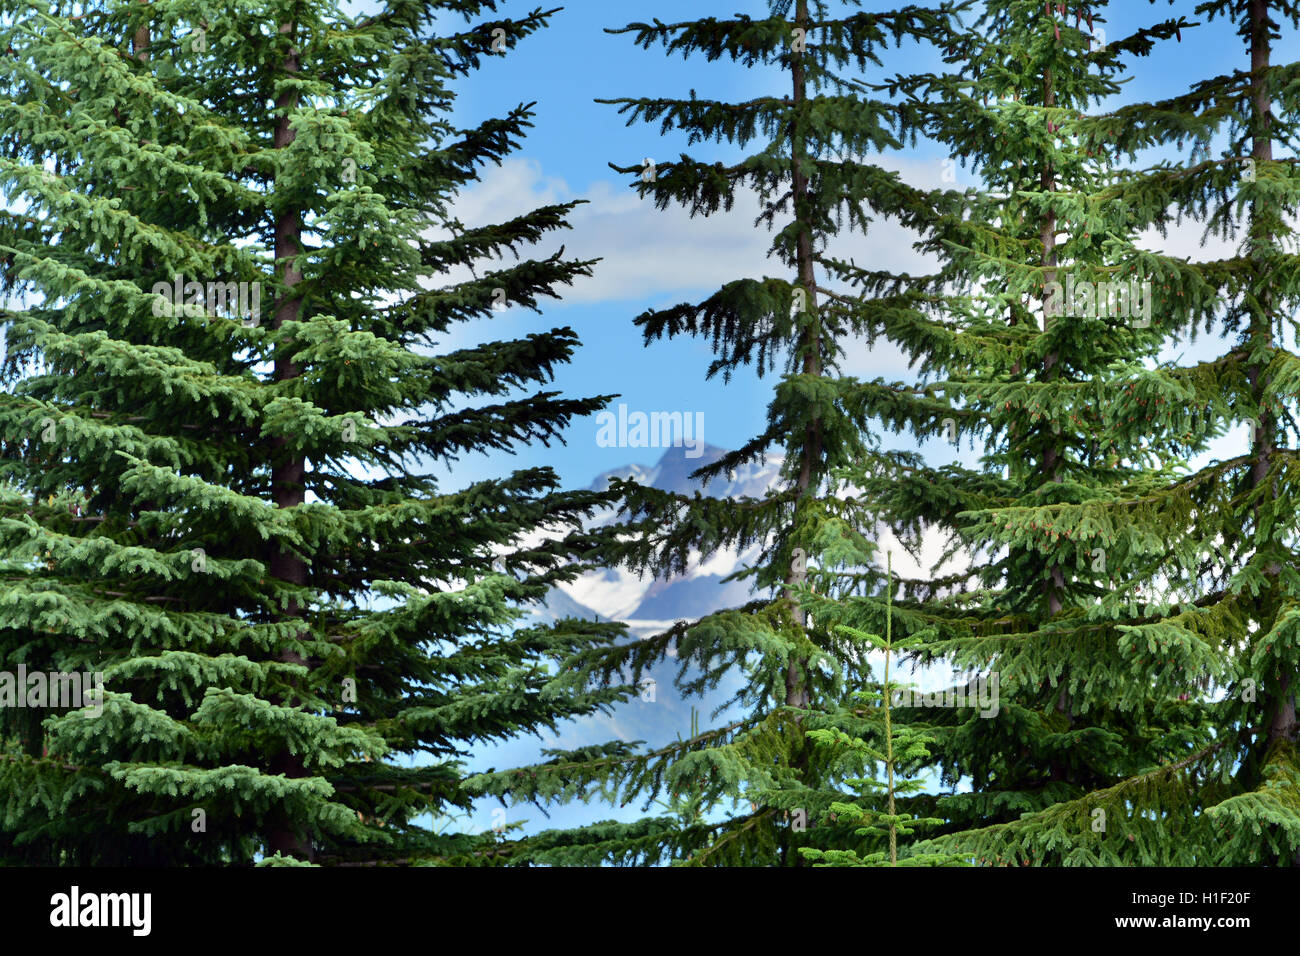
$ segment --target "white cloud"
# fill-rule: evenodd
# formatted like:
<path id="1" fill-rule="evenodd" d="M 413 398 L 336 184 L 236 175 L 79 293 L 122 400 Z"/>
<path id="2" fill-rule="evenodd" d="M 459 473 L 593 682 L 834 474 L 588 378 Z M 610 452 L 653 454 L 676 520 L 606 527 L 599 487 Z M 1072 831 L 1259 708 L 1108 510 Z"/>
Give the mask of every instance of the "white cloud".
<path id="1" fill-rule="evenodd" d="M 770 238 L 766 232 L 754 229 L 755 204 L 711 217 L 692 218 L 679 208 L 657 211 L 651 201 L 640 199 L 632 188 L 611 180 L 597 180 L 579 194 L 562 179 L 546 176 L 537 161 L 514 158 L 487 172 L 481 182 L 463 192 L 454 206 L 455 215 L 468 226 L 504 221 L 538 205 L 585 200 L 569 217 L 573 229 L 554 234 L 550 244 L 564 243 L 567 255 L 583 259 L 598 259 L 593 278 L 581 280 L 563 294 L 567 303 L 588 303 L 651 299 L 708 288 L 735 277 L 772 271 L 764 256 Z"/>
<path id="2" fill-rule="evenodd" d="M 773 234 L 755 223 L 760 207 L 754 195 L 742 192 L 732 210 L 694 218 L 676 204 L 659 211 L 651 200 L 640 198 L 628 183 L 612 179 L 597 180 L 579 193 L 561 178 L 547 176 L 538 162 L 518 157 L 486 171 L 482 180 L 459 195 L 453 211 L 468 226 L 504 221 L 538 205 L 585 199 L 569 218 L 573 228 L 554 237 L 566 246 L 566 253 L 583 259 L 600 258 L 592 278 L 580 281 L 563 296 L 567 302 L 584 303 L 663 299 L 709 291 L 735 278 L 782 274 L 783 267 L 767 257 Z M 868 236 L 846 235 L 836 248 L 836 254 L 870 267 L 917 271 L 926 267 L 910 247 L 911 237 L 892 223 L 881 221 Z M 942 171 L 938 162 L 894 162 L 890 164 L 916 185 L 937 186 Z"/>

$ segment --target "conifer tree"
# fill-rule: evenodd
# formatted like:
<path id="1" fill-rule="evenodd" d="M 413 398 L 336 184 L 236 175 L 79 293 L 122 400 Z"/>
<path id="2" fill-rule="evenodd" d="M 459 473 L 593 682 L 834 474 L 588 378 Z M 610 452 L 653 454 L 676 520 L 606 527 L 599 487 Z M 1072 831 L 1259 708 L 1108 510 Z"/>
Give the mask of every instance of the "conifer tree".
<path id="1" fill-rule="evenodd" d="M 779 268 L 776 275 L 735 278 L 701 301 L 643 313 L 636 320 L 648 344 L 665 337 L 696 336 L 711 342 L 716 356 L 706 373 L 728 380 L 751 364 L 760 376 L 782 368 L 761 434 L 695 474 L 712 479 L 774 452 L 783 454 L 779 483 L 763 498 L 721 499 L 675 495 L 625 481 L 616 486 L 630 517 L 620 558 L 639 571 L 669 576 L 720 550 L 759 547 L 761 556 L 737 575 L 755 586 L 754 601 L 676 625 L 650 640 L 588 653 L 572 679 L 639 680 L 646 669 L 674 650 L 681 668 L 678 686 L 688 696 L 716 688 L 726 675 L 742 675 L 738 718 L 630 760 L 610 761 L 620 800 L 650 800 L 665 793 L 677 813 L 624 824 L 603 823 L 578 832 L 553 834 L 552 862 L 670 862 L 700 865 L 802 865 L 800 847 L 870 849 L 872 838 L 849 820 L 830 820 L 830 804 L 846 800 L 844 781 L 867 777 L 874 769 L 870 754 L 818 748 L 806 733 L 820 727 L 874 740 L 876 721 L 843 706 L 855 691 L 876 687 L 857 640 L 834 629 L 835 617 L 809 619 L 806 609 L 823 557 L 821 527 L 833 518 L 854 529 L 871 528 L 872 516 L 839 495 L 844 483 L 834 473 L 863 459 L 869 440 L 863 386 L 839 367 L 846 347 L 864 334 L 864 323 L 844 305 L 823 264 L 838 235 L 863 231 L 875 215 L 905 219 L 924 204 L 895 174 L 867 158 L 898 145 L 907 112 L 870 94 L 863 77 L 887 51 L 938 31 L 947 13 L 912 6 L 884 13 L 863 13 L 857 3 L 772 2 L 769 16 L 633 24 L 623 29 L 642 47 L 735 62 L 780 80 L 779 91 L 736 104 L 697 97 L 607 99 L 629 119 L 685 132 L 690 142 L 726 141 L 749 153 L 728 164 L 684 154 L 677 161 L 612 167 L 636 178 L 635 188 L 662 209 L 677 203 L 695 215 L 717 215 L 751 193 L 762 209 L 756 222 L 774 233 L 769 257 Z M 856 570 L 855 586 L 880 592 L 884 575 L 869 565 Z M 873 553 L 870 537 L 854 531 L 857 553 Z"/>
<path id="2" fill-rule="evenodd" d="M 912 835 L 920 828 L 944 824 L 941 818 L 920 818 L 899 810 L 898 796 L 923 790 L 924 782 L 899 776 L 905 768 L 926 766 L 930 755 L 927 745 L 934 741 L 917 723 L 899 726 L 893 722 L 894 700 L 912 700 L 912 686 L 890 678 L 895 653 L 909 648 L 908 642 L 895 640 L 892 631 L 892 600 L 893 588 L 892 555 L 886 555 L 886 620 L 885 638 L 843 625 L 838 629 L 869 647 L 883 651 L 883 680 L 878 692 L 857 692 L 855 703 L 871 708 L 882 723 L 879 733 L 884 742 L 883 751 L 866 739 L 855 738 L 836 728 L 821 728 L 810 731 L 808 736 L 820 745 L 850 751 L 885 769 L 884 782 L 872 777 L 848 782 L 862 799 L 858 802 L 832 802 L 829 812 L 843 816 L 846 822 L 863 824 L 857 835 L 887 841 L 887 846 L 864 856 L 853 850 L 800 848 L 805 857 L 819 866 L 918 866 L 961 865 L 967 861 L 959 854 L 940 852 L 904 853 L 900 860 L 899 838 Z"/>
<path id="3" fill-rule="evenodd" d="M 450 207 L 457 192 L 516 148 L 533 115 L 528 104 L 464 130 L 447 119 L 459 83 L 545 25 L 554 10 L 502 20 L 492 0 L 387 1 L 372 17 L 352 18 L 329 0 L 269 0 L 253 3 L 111 0 L 83 5 L 10 0 L 0 3 L 0 177 L 8 203 L 0 217 L 4 286 L 22 297 L 4 310 L 6 390 L 0 396 L 1 670 L 101 672 L 105 690 L 97 702 L 1 712 L 0 829 L 7 861 L 50 864 L 505 863 L 526 859 L 527 846 L 499 835 L 430 829 L 420 821 L 471 807 L 461 759 L 474 744 L 539 730 L 612 704 L 630 691 L 617 686 L 561 693 L 553 679 L 564 658 L 609 639 L 619 629 L 587 621 L 520 627 L 521 608 L 580 570 L 597 539 L 579 529 L 605 495 L 560 491 L 550 468 L 530 468 L 447 491 L 430 475 L 435 464 L 557 439 L 568 422 L 602 407 L 606 398 L 566 399 L 545 385 L 578 344 L 567 327 L 449 351 L 433 342 L 507 304 L 530 309 L 589 272 L 590 262 L 518 255 L 564 227 L 570 203 L 523 210 L 508 223 L 459 223 Z M 530 794 L 560 792 L 559 774 L 533 767 Z M 623 752 L 615 745 L 557 758 L 558 763 Z"/>
<path id="4" fill-rule="evenodd" d="M 1094 801 L 1111 819 L 1123 819 L 1139 847 L 1125 855 L 1122 837 L 1103 848 L 1102 858 L 1215 865 L 1300 865 L 1300 760 L 1297 756 L 1296 686 L 1300 664 L 1295 567 L 1298 541 L 1294 449 L 1297 355 L 1285 340 L 1295 341 L 1297 177 L 1294 158 L 1274 151 L 1292 147 L 1297 122 L 1296 63 L 1275 63 L 1274 52 L 1285 25 L 1291 38 L 1300 26 L 1300 6 L 1277 0 L 1216 0 L 1195 5 L 1194 14 L 1217 36 L 1236 33 L 1241 67 L 1194 83 L 1187 92 L 1150 106 L 1120 110 L 1104 123 L 1118 148 L 1131 157 L 1154 144 L 1179 149 L 1174 160 L 1126 171 L 1116 192 L 1142 227 L 1199 229 L 1232 245 L 1229 255 L 1192 259 L 1135 249 L 1131 257 L 1166 290 L 1159 330 L 1184 343 L 1200 333 L 1220 341 L 1222 352 L 1201 362 L 1125 363 L 1110 407 L 1113 422 L 1141 422 L 1153 446 L 1194 434 L 1199 438 L 1245 432 L 1245 452 L 1176 473 L 1156 470 L 1129 481 L 1125 494 L 1091 518 L 1103 533 L 1121 529 L 1130 543 L 1116 571 L 1116 589 L 1149 594 L 1145 616 L 1125 630 L 1138 671 L 1167 697 L 1206 715 L 1213 733 L 1169 763 L 1116 786 Z M 1192 418 L 1209 426 L 1189 429 Z"/>
<path id="5" fill-rule="evenodd" d="M 990 0 L 970 26 L 943 39 L 955 68 L 940 76 L 902 77 L 886 89 L 908 92 L 928 115 L 919 131 L 967 162 L 980 187 L 937 195 L 921 247 L 942 260 L 939 274 L 911 279 L 912 290 L 931 296 L 904 317 L 879 314 L 878 334 L 897 342 L 929 376 L 920 389 L 897 383 L 878 403 L 896 429 L 968 442 L 983 454 L 977 467 L 929 464 L 913 452 L 872 455 L 857 477 L 873 507 L 917 554 L 927 533 L 947 536 L 943 560 L 930 577 L 905 583 L 893 626 L 915 650 L 909 659 L 997 677 L 1000 699 L 993 715 L 968 706 L 899 714 L 903 721 L 924 720 L 935 740 L 932 750 L 942 782 L 968 791 L 915 796 L 909 812 L 944 819 L 947 835 L 917 850 L 959 849 L 980 863 L 1048 864 L 1182 859 L 1180 845 L 1167 831 L 1152 852 L 1146 840 L 1170 828 L 1185 837 L 1186 817 L 1176 805 L 1153 817 L 1097 814 L 1110 793 L 1127 806 L 1160 768 L 1173 766 L 1211 738 L 1204 711 L 1169 692 L 1184 671 L 1143 668 L 1135 638 L 1149 609 L 1129 587 L 1110 588 L 1110 577 L 1137 546 L 1133 526 L 1105 519 L 1154 476 L 1167 476 L 1212 433 L 1212 418 L 1176 390 L 1147 390 L 1120 414 L 1116 368 L 1155 359 L 1169 290 L 1132 243 L 1142 223 L 1114 182 L 1116 117 L 1087 115 L 1100 99 L 1116 95 L 1126 62 L 1179 35 L 1187 21 L 1171 19 L 1101 45 L 1094 37 L 1106 6 Z M 856 601 L 846 622 L 867 629 L 880 627 L 884 600 Z M 888 287 L 889 279 L 846 264 L 840 270 L 868 297 Z M 1199 645 L 1173 664 L 1188 668 L 1205 663 L 1209 650 Z M 1153 437 L 1147 402 L 1175 429 Z M 940 570 L 954 556 L 970 566 Z"/>

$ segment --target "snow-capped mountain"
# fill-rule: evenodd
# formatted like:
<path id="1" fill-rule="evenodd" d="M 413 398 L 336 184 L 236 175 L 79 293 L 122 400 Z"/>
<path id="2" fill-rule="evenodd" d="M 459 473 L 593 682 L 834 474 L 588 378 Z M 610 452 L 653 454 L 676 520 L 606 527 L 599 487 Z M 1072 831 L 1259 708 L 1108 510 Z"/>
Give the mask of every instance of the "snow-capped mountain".
<path id="1" fill-rule="evenodd" d="M 748 581 L 724 583 L 723 579 L 757 556 L 757 547 L 745 553 L 721 552 L 695 562 L 686 574 L 670 578 L 641 577 L 622 568 L 590 572 L 554 590 L 541 615 L 549 620 L 567 616 L 615 620 L 627 623 L 632 633 L 643 637 L 657 633 L 678 620 L 693 619 L 722 608 L 739 605 L 752 598 Z M 601 473 L 590 486 L 594 490 L 603 490 L 613 478 L 631 479 L 657 489 L 688 495 L 700 492 L 711 497 L 761 497 L 776 483 L 783 458 L 779 455 L 768 456 L 767 462 L 740 467 L 734 474 L 721 476 L 705 485 L 691 478 L 692 473 L 728 454 L 724 449 L 706 445 L 701 456 L 687 459 L 684 447 L 669 447 L 654 466 L 629 465 Z M 593 524 L 599 526 L 616 520 L 616 512 L 610 511 L 595 517 Z"/>

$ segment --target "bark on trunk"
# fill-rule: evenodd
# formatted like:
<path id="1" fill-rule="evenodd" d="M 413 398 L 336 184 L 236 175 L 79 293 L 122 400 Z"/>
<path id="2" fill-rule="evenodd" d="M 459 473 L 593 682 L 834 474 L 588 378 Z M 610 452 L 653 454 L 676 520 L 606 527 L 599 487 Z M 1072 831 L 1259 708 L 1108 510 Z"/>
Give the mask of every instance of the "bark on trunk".
<path id="1" fill-rule="evenodd" d="M 1273 160 L 1271 100 L 1266 73 L 1270 66 L 1271 44 L 1268 28 L 1269 0 L 1250 0 L 1248 5 L 1251 51 L 1252 156 L 1257 164 Z M 1252 489 L 1261 489 L 1267 484 L 1277 443 L 1277 419 L 1269 408 L 1263 381 L 1264 367 L 1252 363 L 1247 373 L 1254 403 L 1258 409 L 1259 419 L 1253 440 L 1250 482 Z M 1296 741 L 1298 735 L 1295 681 L 1293 674 L 1284 674 L 1269 701 L 1271 716 L 1265 717 L 1268 728 L 1264 751 L 1283 740 Z M 1273 348 L 1273 298 L 1267 288 L 1261 288 L 1251 320 L 1250 339 L 1252 346 L 1264 340 Z M 1253 200 L 1251 209 L 1250 256 L 1262 259 L 1273 238 L 1270 210 L 1259 208 L 1259 200 Z M 1275 562 L 1266 569 L 1267 576 L 1274 581 L 1282 569 Z M 1254 277 L 1262 283 L 1267 264 L 1261 261 Z M 1290 861 L 1293 866 L 1300 866 L 1299 849 Z M 1275 601 L 1268 614 L 1277 614 Z"/>
<path id="2" fill-rule="evenodd" d="M 792 140 L 792 161 L 793 199 L 796 218 L 804 215 L 810 185 L 801 164 L 806 157 L 803 137 L 799 127 L 798 112 L 807 99 L 807 84 L 805 68 L 798 56 L 792 55 L 793 102 L 796 115 Z M 821 457 L 821 423 L 815 419 L 807 427 L 805 447 L 797 484 L 800 499 L 810 493 L 815 493 L 819 475 L 814 473 Z M 797 278 L 806 293 L 806 301 L 810 314 L 816 314 L 816 287 L 811 229 L 806 225 L 800 231 L 796 241 Z M 806 680 L 806 661 L 792 658 L 786 671 L 786 702 L 788 706 L 806 708 L 810 700 Z M 802 372 L 807 375 L 820 375 L 822 371 L 820 334 L 813 329 L 806 329 L 801 335 L 800 346 L 804 353 Z M 786 596 L 793 599 L 793 589 L 803 584 L 807 576 L 805 567 L 792 567 L 786 579 L 787 585 Z M 806 31 L 809 23 L 808 0 L 799 0 L 796 10 L 796 24 Z M 806 614 L 801 608 L 795 607 L 794 614 L 795 625 L 802 630 L 806 625 Z"/>
<path id="3" fill-rule="evenodd" d="M 277 217 L 274 230 L 276 268 L 285 291 L 274 314 L 273 327 L 277 329 L 300 317 L 301 301 L 292 293 L 303 277 L 295 261 L 300 252 L 301 215 L 298 209 L 285 209 Z M 276 507 L 291 508 L 304 504 L 305 461 L 302 456 L 285 454 L 285 438 L 271 440 L 272 494 Z M 296 824 L 285 816 L 268 832 L 268 851 L 309 860 L 312 856 L 311 846 Z M 268 561 L 271 576 L 299 587 L 307 583 L 307 567 L 302 559 L 273 547 Z M 296 138 L 290 125 L 292 110 L 297 106 L 297 94 L 289 90 L 276 99 L 276 107 L 280 112 L 272 143 L 276 149 L 287 148 Z M 294 778 L 307 776 L 301 757 L 284 749 L 270 760 L 270 772 Z M 298 377 L 302 371 L 290 358 L 292 343 L 287 341 L 281 345 L 274 369 L 275 381 L 284 381 Z M 299 71 L 298 50 L 292 46 L 282 65 L 283 73 L 293 75 Z M 278 655 L 281 661 L 300 665 L 307 662 L 295 651 L 286 648 Z M 284 619 L 302 618 L 303 608 L 295 601 L 289 604 L 284 613 Z M 280 25 L 280 32 L 293 40 L 297 23 L 287 22 Z M 292 707 L 298 702 L 291 699 L 288 703 Z"/>

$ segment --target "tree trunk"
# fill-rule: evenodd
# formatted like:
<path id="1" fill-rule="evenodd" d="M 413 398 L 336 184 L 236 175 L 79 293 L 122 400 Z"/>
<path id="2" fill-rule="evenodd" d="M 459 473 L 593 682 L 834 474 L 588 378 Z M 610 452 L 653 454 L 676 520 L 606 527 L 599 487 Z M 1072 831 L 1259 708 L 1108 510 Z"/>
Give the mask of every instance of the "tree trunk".
<path id="1" fill-rule="evenodd" d="M 1266 72 L 1270 67 L 1271 47 L 1268 24 L 1269 0 L 1249 0 L 1248 7 L 1251 58 L 1252 156 L 1257 164 L 1273 160 L 1271 101 Z M 1266 249 L 1273 242 L 1276 212 L 1261 207 L 1260 199 L 1251 202 L 1251 220 L 1249 236 L 1249 256 L 1261 260 L 1252 277 L 1261 285 L 1251 317 L 1249 338 L 1252 348 L 1263 340 L 1273 348 L 1273 297 L 1270 290 L 1262 287 L 1267 274 Z M 1263 381 L 1264 367 L 1253 363 L 1247 371 L 1253 402 L 1258 409 L 1259 419 L 1252 438 L 1251 490 L 1266 486 L 1277 442 L 1277 418 L 1268 407 Z M 1268 728 L 1264 752 L 1280 741 L 1296 741 L 1298 734 L 1295 682 L 1292 674 L 1283 674 L 1274 693 L 1264 700 L 1271 714 L 1265 718 Z M 1282 568 L 1272 562 L 1265 572 L 1274 583 Z M 1268 609 L 1260 608 L 1269 616 L 1275 616 L 1278 610 L 1276 599 Z M 1300 849 L 1290 860 L 1292 866 L 1300 866 Z M 1261 526 L 1258 517 L 1261 505 L 1256 505 L 1256 530 Z"/>
<path id="2" fill-rule="evenodd" d="M 793 122 L 792 154 L 793 203 L 796 220 L 805 223 L 799 232 L 796 242 L 798 282 L 805 292 L 808 315 L 816 315 L 816 290 L 811 229 L 806 223 L 809 183 L 801 164 L 806 157 L 803 135 L 799 127 L 799 111 L 807 98 L 807 84 L 804 66 L 798 55 L 792 53 L 793 100 L 795 115 Z M 797 483 L 800 502 L 807 494 L 816 493 L 820 474 L 815 474 L 821 455 L 821 423 L 815 418 L 807 427 L 805 447 Z M 786 674 L 786 705 L 806 709 L 810 701 L 806 678 L 806 660 L 791 659 Z M 820 333 L 814 328 L 805 328 L 800 334 L 800 347 L 804 354 L 802 372 L 806 375 L 821 375 Z M 786 597 L 793 598 L 793 589 L 803 584 L 808 574 L 802 564 L 791 568 L 787 578 Z M 807 0 L 797 0 L 796 24 L 806 31 L 810 20 Z M 793 612 L 796 625 L 801 631 L 806 625 L 806 613 L 797 605 Z"/>
<path id="3" fill-rule="evenodd" d="M 1047 284 L 1057 281 L 1058 254 L 1056 249 L 1057 217 L 1055 210 L 1049 209 L 1041 226 L 1042 258 L 1045 301 Z M 1057 563 L 1048 566 L 1044 589 L 1050 615 L 1054 616 L 1062 610 L 1064 603 L 1064 577 L 1062 569 Z M 1043 471 L 1049 481 L 1060 483 L 1060 451 L 1055 443 L 1049 442 L 1044 454 Z M 1049 108 L 1055 106 L 1054 73 L 1049 69 L 1044 76 L 1044 106 Z M 1056 379 L 1059 354 L 1051 351 L 1044 359 L 1043 377 L 1047 382 Z M 1046 162 L 1041 174 L 1041 188 L 1048 193 L 1056 192 L 1055 171 L 1051 164 Z M 1050 328 L 1052 320 L 1044 307 L 1044 331 Z"/>
<path id="4" fill-rule="evenodd" d="M 285 290 L 274 315 L 273 327 L 277 329 L 300 317 L 301 301 L 292 291 L 303 279 L 295 260 L 300 252 L 301 215 L 296 208 L 281 211 L 275 223 L 275 259 L 280 281 Z M 284 454 L 285 438 L 274 438 L 271 443 L 273 501 L 278 508 L 292 508 L 304 503 L 305 460 L 302 456 Z M 287 815 L 268 832 L 268 851 L 310 860 L 313 853 L 310 845 Z M 307 567 L 303 560 L 273 547 L 269 559 L 270 574 L 275 578 L 299 586 L 307 584 Z M 297 93 L 288 90 L 277 99 L 276 108 L 282 112 L 277 121 L 273 143 L 276 149 L 287 148 L 295 139 L 290 113 L 297 104 Z M 305 777 L 306 771 L 301 758 L 284 749 L 270 760 L 271 772 L 294 778 Z M 291 359 L 292 341 L 282 342 L 273 369 L 276 382 L 299 377 L 300 369 Z M 287 74 L 296 74 L 299 68 L 298 51 L 292 46 L 281 68 Z M 279 654 L 280 661 L 300 665 L 307 662 L 294 650 L 286 649 Z M 301 618 L 304 611 L 297 601 L 291 601 L 283 618 Z M 291 21 L 280 25 L 280 33 L 293 38 L 297 24 Z M 291 699 L 287 704 L 294 707 L 299 701 Z"/>

